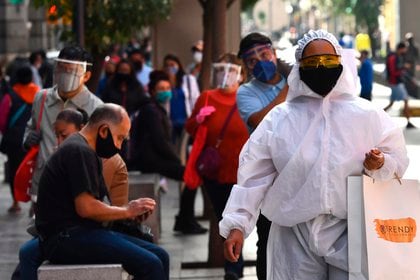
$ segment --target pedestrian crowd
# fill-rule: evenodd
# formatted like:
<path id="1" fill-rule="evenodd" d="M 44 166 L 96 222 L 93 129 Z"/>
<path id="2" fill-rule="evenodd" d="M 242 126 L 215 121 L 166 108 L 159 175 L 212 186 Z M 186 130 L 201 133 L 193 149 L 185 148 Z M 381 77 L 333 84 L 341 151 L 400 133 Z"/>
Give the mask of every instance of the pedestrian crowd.
<path id="1" fill-rule="evenodd" d="M 37 279 L 37 270 L 44 261 L 60 264 L 120 263 L 134 279 L 169 279 L 169 254 L 146 236 L 122 229 L 139 227 L 155 209 L 157 203 L 148 197 L 128 201 L 128 171 L 160 174 L 163 192 L 166 178 L 185 183 L 180 192 L 179 210 L 174 219 L 174 231 L 183 234 L 203 234 L 209 231 L 196 220 L 194 205 L 199 185 L 208 197 L 225 243 L 225 280 L 243 278 L 244 261 L 241 253 L 244 240 L 256 225 L 258 237 L 256 266 L 258 279 L 348 279 L 347 250 L 346 176 L 364 173 L 380 181 L 403 175 L 408 163 L 403 134 L 386 113 L 371 105 L 373 76 L 372 63 L 367 50 L 361 50 L 359 72 L 355 67 L 355 57 L 348 54 L 333 35 L 323 30 L 310 30 L 297 41 L 296 62 L 292 67 L 279 60 L 270 38 L 260 33 L 250 33 L 241 40 L 237 53 L 224 53 L 211 66 L 211 89 L 201 90 L 198 83 L 204 47 L 202 40 L 191 45 L 193 62 L 187 66 L 174 54 L 165 55 L 160 65 L 151 65 L 149 46 L 128 46 L 124 51 L 114 46 L 103 61 L 103 73 L 94 93 L 86 86 L 92 76 L 93 62 L 91 55 L 81 47 L 74 45 L 64 47 L 52 62 L 42 51 L 32 53 L 26 62 L 17 60 L 7 68 L 6 75 L 0 75 L 0 131 L 2 135 L 0 151 L 7 155 L 7 180 L 10 185 L 12 204 L 8 211 L 12 214 L 22 212 L 17 198 L 14 179 L 29 149 L 38 149 L 29 189 L 32 223 L 27 227 L 33 238 L 22 245 L 19 252 L 19 262 L 12 279 Z M 403 100 L 408 129 L 414 127 L 409 120 L 407 81 L 414 80 L 418 53 L 411 34 L 387 58 L 387 76 L 392 92 L 387 110 L 398 100 Z M 182 161 L 181 147 L 186 138 L 190 147 L 186 163 Z"/>

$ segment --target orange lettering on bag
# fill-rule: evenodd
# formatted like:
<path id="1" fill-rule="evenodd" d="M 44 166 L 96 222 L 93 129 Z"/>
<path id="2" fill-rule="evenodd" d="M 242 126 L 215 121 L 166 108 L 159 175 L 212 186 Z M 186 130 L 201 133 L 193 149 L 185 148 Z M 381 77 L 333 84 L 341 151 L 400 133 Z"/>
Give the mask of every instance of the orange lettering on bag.
<path id="1" fill-rule="evenodd" d="M 375 228 L 379 238 L 381 238 L 391 242 L 404 243 L 408 243 L 413 242 L 416 235 L 416 222 L 412 217 L 407 217 L 408 218 L 382 220 L 378 219 L 374 220 L 375 224 Z"/>

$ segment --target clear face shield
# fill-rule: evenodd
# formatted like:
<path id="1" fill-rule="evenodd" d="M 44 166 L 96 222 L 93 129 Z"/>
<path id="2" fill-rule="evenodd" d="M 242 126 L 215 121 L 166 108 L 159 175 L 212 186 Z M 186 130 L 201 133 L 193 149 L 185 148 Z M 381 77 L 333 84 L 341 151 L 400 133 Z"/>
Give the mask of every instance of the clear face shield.
<path id="1" fill-rule="evenodd" d="M 54 72 L 54 84 L 56 84 L 59 92 L 68 93 L 66 92 L 71 92 L 75 90 L 80 86 L 82 77 L 86 72 L 87 65 L 93 65 L 84 61 L 76 61 L 59 58 L 55 59 Z"/>
<path id="2" fill-rule="evenodd" d="M 241 56 L 245 64 L 249 70 L 252 70 L 259 61 L 275 61 L 276 57 L 272 48 L 271 44 L 266 44 L 264 45 L 257 45 L 248 50 L 243 54 Z"/>
<path id="3" fill-rule="evenodd" d="M 213 88 L 222 88 L 220 89 L 229 88 L 235 86 L 239 82 L 241 75 L 241 66 L 235 64 L 227 63 L 212 63 L 211 79 Z"/>

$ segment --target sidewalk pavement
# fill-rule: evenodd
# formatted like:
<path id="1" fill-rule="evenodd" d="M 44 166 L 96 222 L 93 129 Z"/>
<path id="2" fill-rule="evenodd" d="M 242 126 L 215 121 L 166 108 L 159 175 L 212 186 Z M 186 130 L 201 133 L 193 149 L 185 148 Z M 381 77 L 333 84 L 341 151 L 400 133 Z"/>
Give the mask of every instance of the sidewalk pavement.
<path id="1" fill-rule="evenodd" d="M 193 235 L 187 236 L 175 234 L 172 230 L 174 222 L 174 217 L 178 211 L 179 192 L 177 183 L 169 180 L 168 192 L 161 195 L 162 233 L 159 244 L 167 250 L 171 257 L 171 279 L 192 279 L 197 280 L 214 279 L 223 279 L 223 268 L 211 269 L 182 269 L 181 264 L 185 262 L 205 262 L 207 258 L 208 234 L 195 236 Z M 26 232 L 26 227 L 29 221 L 28 215 L 29 204 L 22 204 L 22 213 L 13 215 L 6 213 L 11 203 L 9 188 L 3 181 L 4 175 L 3 164 L 6 157 L 0 153 L 0 280 L 9 279 L 18 261 L 18 250 L 21 244 L 31 237 Z M 404 129 L 408 152 L 410 159 L 410 165 L 404 177 L 409 178 L 419 179 L 420 155 L 420 118 L 411 118 L 412 123 L 419 128 L 413 129 Z M 373 103 L 380 108 L 384 108 L 389 102 L 390 88 L 375 83 L 373 93 Z M 256 236 L 255 232 L 245 241 L 244 254 L 245 260 L 256 260 Z M 402 128 L 407 124 L 405 118 L 399 116 L 402 102 L 396 102 L 389 112 L 392 117 Z M 198 192 L 196 203 L 196 215 L 201 216 L 203 209 L 202 192 Z M 244 280 L 257 279 L 255 267 L 246 267 Z M 420 100 L 410 100 L 410 104 L 420 107 Z M 208 221 L 200 221 L 204 227 L 209 227 Z"/>
<path id="2" fill-rule="evenodd" d="M 198 235 L 184 235 L 175 233 L 172 229 L 174 224 L 175 216 L 178 211 L 178 204 L 179 198 L 178 183 L 172 180 L 168 180 L 168 189 L 167 193 L 161 194 L 161 214 L 162 230 L 159 245 L 166 249 L 171 257 L 171 262 L 170 273 L 171 279 L 191 279 L 198 280 L 223 279 L 224 272 L 222 268 L 195 269 L 181 269 L 181 264 L 185 262 L 204 262 L 207 260 L 208 248 L 208 234 Z M 30 220 L 28 216 L 29 208 L 29 203 L 21 203 L 22 211 L 18 214 L 10 214 L 6 212 L 11 203 L 9 185 L 4 183 L 4 171 L 3 164 L 7 157 L 0 153 L 0 280 L 4 280 L 9 279 L 18 261 L 18 252 L 19 248 L 23 243 L 31 238 L 26 232 L 26 228 Z M 245 260 L 255 260 L 256 256 L 256 242 L 257 240 L 255 230 L 245 243 L 244 254 Z M 199 191 L 196 200 L 196 215 L 201 217 L 203 210 L 203 202 L 201 191 Z M 245 275 L 244 280 L 252 280 L 257 279 L 255 267 L 246 267 L 244 273 Z M 199 221 L 204 227 L 209 228 L 209 221 Z"/>

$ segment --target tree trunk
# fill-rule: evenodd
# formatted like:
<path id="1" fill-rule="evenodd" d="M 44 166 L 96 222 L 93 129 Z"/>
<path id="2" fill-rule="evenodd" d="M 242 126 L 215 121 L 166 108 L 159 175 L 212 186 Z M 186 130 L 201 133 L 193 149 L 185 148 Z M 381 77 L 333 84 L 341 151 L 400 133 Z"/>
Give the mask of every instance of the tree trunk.
<path id="1" fill-rule="evenodd" d="M 208 267 L 224 267 L 225 258 L 223 252 L 223 239 L 219 233 L 218 221 L 214 212 L 214 209 L 209 202 L 210 208 L 210 218 L 209 238 L 208 249 Z M 204 197 L 206 200 L 210 201 L 204 187 L 202 188 Z"/>
<path id="2" fill-rule="evenodd" d="M 213 25 L 211 47 L 211 61 L 216 62 L 220 56 L 226 52 L 226 18 L 227 0 L 212 0 L 213 5 L 211 13 L 210 13 Z M 209 252 L 208 259 L 208 263 L 210 267 L 223 267 L 225 259 L 223 253 L 223 240 L 219 233 L 218 222 L 213 210 L 212 216 L 211 214 L 210 219 L 210 234 L 208 250 Z"/>
<path id="3" fill-rule="evenodd" d="M 368 33 L 371 43 L 371 54 L 373 59 L 377 58 L 377 56 L 376 52 L 378 43 L 377 40 L 376 35 L 375 37 L 376 26 L 368 26 Z"/>
<path id="4" fill-rule="evenodd" d="M 202 66 L 199 79 L 199 83 L 201 91 L 209 89 L 211 85 L 210 84 L 211 65 L 212 59 L 211 55 L 213 32 L 212 9 L 214 5 L 212 0 L 207 0 L 203 5 L 203 25 L 204 29 L 203 36 L 203 41 L 204 45 Z"/>
<path id="5" fill-rule="evenodd" d="M 212 14 L 213 24 L 213 33 L 212 48 L 212 62 L 216 62 L 220 56 L 226 52 L 226 18 L 227 0 L 214 0 L 214 5 Z"/>
<path id="6" fill-rule="evenodd" d="M 100 78 L 102 72 L 103 64 L 105 56 L 104 53 L 100 52 L 98 47 L 93 47 L 91 53 L 92 51 L 93 62 L 92 73 L 91 78 L 87 81 L 86 85 L 91 92 L 94 93 L 96 92 Z"/>

